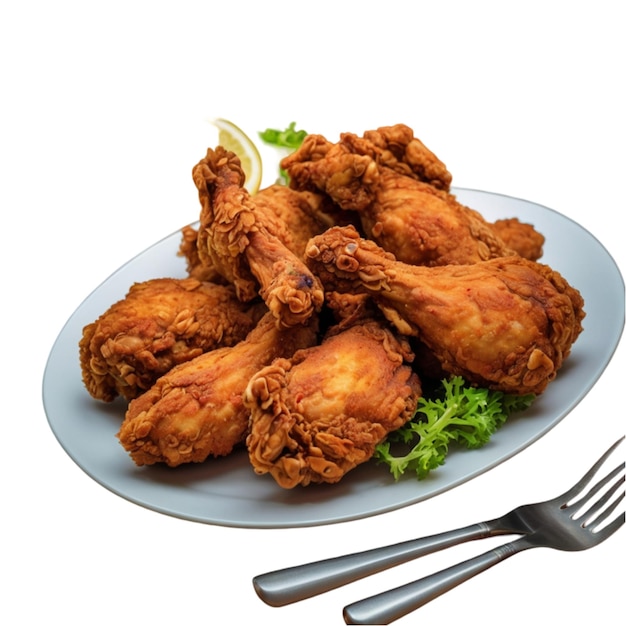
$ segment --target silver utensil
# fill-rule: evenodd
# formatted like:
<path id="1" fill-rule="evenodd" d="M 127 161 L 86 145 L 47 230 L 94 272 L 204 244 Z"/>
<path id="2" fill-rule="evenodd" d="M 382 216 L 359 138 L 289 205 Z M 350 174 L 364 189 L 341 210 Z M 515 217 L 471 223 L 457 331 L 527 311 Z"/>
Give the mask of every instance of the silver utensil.
<path id="1" fill-rule="evenodd" d="M 602 456 L 576 485 L 557 498 L 543 503 L 522 506 L 497 519 L 475 524 L 423 538 L 411 540 L 387 546 L 274 571 L 256 576 L 253 580 L 253 585 L 259 597 L 267 604 L 278 607 L 311 597 L 419 557 L 468 541 L 497 535 L 520 534 L 525 541 L 521 543 L 513 542 L 514 547 L 504 547 L 494 550 L 496 556 L 483 557 L 481 562 L 496 558 L 493 564 L 527 547 L 541 538 L 554 538 L 553 524 L 557 524 L 559 528 L 568 527 L 569 546 L 578 546 L 573 537 L 583 536 L 587 548 L 600 542 L 625 522 L 623 514 L 598 534 L 593 534 L 590 527 L 573 530 L 573 523 L 564 521 L 569 513 L 561 506 L 583 492 L 605 461 L 625 437 L 622 437 Z M 415 590 L 415 585 L 422 587 L 427 583 L 419 581 L 409 586 L 350 605 L 343 610 L 346 623 L 384 623 L 386 622 L 350 621 L 373 617 L 373 611 L 381 610 L 389 603 L 394 607 L 392 620 L 437 597 L 433 595 L 424 600 L 425 591 Z M 447 577 L 452 577 L 438 595 L 490 566 L 485 564 L 481 569 L 455 582 L 453 572 L 448 571 Z M 603 480 L 605 485 L 624 468 L 624 463 Z M 602 516 L 606 519 L 617 505 L 616 501 Z M 440 588 L 430 578 L 431 593 Z M 414 590 L 421 598 L 412 600 Z M 598 488 L 587 497 L 591 497 L 601 488 Z M 612 490 L 618 489 L 619 480 Z M 562 549 L 583 549 L 571 547 Z M 594 526 L 601 524 L 599 519 Z"/>
<path id="2" fill-rule="evenodd" d="M 345 607 L 343 613 L 346 624 L 389 624 L 491 567 L 518 553 L 531 548 L 544 547 L 567 551 L 579 551 L 594 547 L 609 537 L 624 524 L 625 516 L 624 512 L 602 527 L 624 497 L 623 487 L 619 496 L 612 499 L 624 481 L 624 462 L 590 488 L 588 492 L 577 499 L 608 454 L 603 456 L 575 486 L 561 496 L 546 502 L 521 507 L 509 514 L 516 519 L 516 523 L 526 527 L 522 536 L 516 540 L 495 548 L 475 557 L 410 583 L 351 604 Z M 619 473 L 623 474 L 607 489 L 601 492 Z"/>

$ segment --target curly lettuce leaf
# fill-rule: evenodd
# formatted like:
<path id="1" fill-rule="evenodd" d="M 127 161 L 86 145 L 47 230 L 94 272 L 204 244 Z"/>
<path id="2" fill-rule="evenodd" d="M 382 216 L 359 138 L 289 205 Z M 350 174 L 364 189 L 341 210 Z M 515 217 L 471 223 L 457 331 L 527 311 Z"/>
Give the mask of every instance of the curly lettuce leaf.
<path id="1" fill-rule="evenodd" d="M 521 396 L 468 386 L 462 377 L 457 376 L 443 381 L 440 394 L 433 398 L 420 398 L 415 415 L 412 420 L 393 433 L 383 442 L 377 446 L 374 457 L 378 462 L 387 464 L 396 481 L 407 472 L 415 472 L 419 481 L 424 479 L 431 471 L 444 464 L 451 442 L 469 449 L 480 448 L 489 441 L 493 433 L 501 427 L 511 413 L 526 409 L 533 401 L 535 396 L 531 394 Z M 398 452 L 397 447 L 409 448 L 405 455 Z"/>

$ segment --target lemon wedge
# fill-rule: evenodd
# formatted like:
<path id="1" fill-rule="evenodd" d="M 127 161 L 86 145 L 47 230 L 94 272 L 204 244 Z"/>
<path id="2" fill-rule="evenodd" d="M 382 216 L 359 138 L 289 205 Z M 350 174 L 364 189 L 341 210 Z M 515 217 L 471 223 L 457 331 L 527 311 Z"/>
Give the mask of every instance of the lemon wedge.
<path id="1" fill-rule="evenodd" d="M 260 188 L 262 176 L 262 160 L 259 152 L 256 146 L 246 133 L 233 123 L 224 119 L 219 118 L 211 121 L 213 125 L 217 127 L 219 133 L 218 138 L 219 144 L 239 157 L 246 178 L 244 186 L 250 194 L 255 194 Z"/>

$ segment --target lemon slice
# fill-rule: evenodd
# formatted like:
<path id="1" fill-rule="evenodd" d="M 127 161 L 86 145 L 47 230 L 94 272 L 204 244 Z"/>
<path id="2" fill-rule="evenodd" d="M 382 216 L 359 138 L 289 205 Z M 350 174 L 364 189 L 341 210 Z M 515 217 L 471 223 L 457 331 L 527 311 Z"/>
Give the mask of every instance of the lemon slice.
<path id="1" fill-rule="evenodd" d="M 260 154 L 256 146 L 250 138 L 237 126 L 231 122 L 220 118 L 212 120 L 212 124 L 218 128 L 219 133 L 218 138 L 220 145 L 234 153 L 239 157 L 246 178 L 244 186 L 250 194 L 254 194 L 258 191 L 261 184 L 262 174 L 262 162 Z"/>

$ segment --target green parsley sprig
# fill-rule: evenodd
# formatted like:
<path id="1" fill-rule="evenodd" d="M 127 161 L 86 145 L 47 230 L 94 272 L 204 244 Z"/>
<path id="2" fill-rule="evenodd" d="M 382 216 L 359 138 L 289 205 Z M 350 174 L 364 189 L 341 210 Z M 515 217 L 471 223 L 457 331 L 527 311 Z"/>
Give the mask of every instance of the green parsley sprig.
<path id="1" fill-rule="evenodd" d="M 307 135 L 307 132 L 303 130 L 296 130 L 296 122 L 291 122 L 287 128 L 283 130 L 268 128 L 265 131 L 259 132 L 259 136 L 265 143 L 279 147 L 289 148 L 295 150 L 300 146 Z"/>
<path id="2" fill-rule="evenodd" d="M 432 398 L 420 398 L 415 415 L 411 421 L 389 435 L 387 439 L 376 447 L 374 457 L 378 462 L 387 464 L 396 481 L 407 472 L 415 472 L 419 480 L 424 479 L 430 471 L 444 464 L 452 442 L 470 449 L 480 448 L 488 442 L 492 434 L 502 426 L 511 413 L 528 408 L 535 398 L 533 394 L 519 396 L 467 385 L 462 377 L 456 376 L 448 380 L 443 380 L 440 392 Z M 399 452 L 398 447 L 409 450 L 404 455 Z"/>
<path id="3" fill-rule="evenodd" d="M 303 130 L 296 130 L 296 122 L 291 122 L 287 128 L 283 130 L 268 128 L 265 131 L 259 132 L 259 138 L 268 145 L 272 145 L 278 148 L 286 148 L 294 152 L 301 145 L 308 133 Z M 288 173 L 279 167 L 279 182 L 287 185 L 289 181 Z"/>

